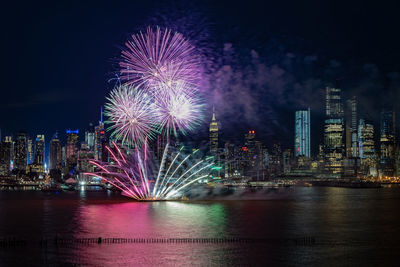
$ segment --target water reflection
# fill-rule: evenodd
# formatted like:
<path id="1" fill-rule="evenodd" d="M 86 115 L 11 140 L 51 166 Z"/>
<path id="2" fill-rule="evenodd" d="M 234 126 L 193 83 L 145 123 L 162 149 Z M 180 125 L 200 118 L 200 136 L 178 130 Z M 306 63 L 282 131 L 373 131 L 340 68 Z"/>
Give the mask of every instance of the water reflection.
<path id="1" fill-rule="evenodd" d="M 223 237 L 262 238 L 291 238 L 306 236 L 344 240 L 373 240 L 385 238 L 392 241 L 400 241 L 400 218 L 395 211 L 400 203 L 400 189 L 395 187 L 379 190 L 364 190 L 336 188 L 298 188 L 291 190 L 287 199 L 260 201 L 240 201 L 152 202 L 139 203 L 130 201 L 114 192 L 65 192 L 58 194 L 44 194 L 40 192 L 0 192 L 0 236 L 22 236 L 38 240 L 44 236 L 52 238 L 56 235 L 68 238 L 98 237 L 107 238 L 215 238 Z M 199 243 L 177 244 L 97 244 L 69 246 L 56 246 L 40 247 L 37 242 L 26 248 L 5 251 L 0 248 L 0 266 L 17 265 L 71 265 L 108 266 L 122 265 L 127 266 L 156 265 L 164 266 L 211 265 L 227 266 L 237 265 L 310 265 L 323 266 L 326 259 L 334 261 L 333 265 L 339 265 L 341 257 L 347 257 L 349 253 L 368 256 L 363 258 L 349 258 L 349 265 L 360 265 L 370 262 L 377 262 L 378 257 L 383 255 L 372 242 L 359 247 L 327 246 L 317 246 L 313 247 L 297 246 L 290 247 L 272 243 L 250 244 L 227 243 L 223 244 L 203 244 Z M 394 250 L 387 249 L 384 253 L 385 257 L 391 257 Z"/>

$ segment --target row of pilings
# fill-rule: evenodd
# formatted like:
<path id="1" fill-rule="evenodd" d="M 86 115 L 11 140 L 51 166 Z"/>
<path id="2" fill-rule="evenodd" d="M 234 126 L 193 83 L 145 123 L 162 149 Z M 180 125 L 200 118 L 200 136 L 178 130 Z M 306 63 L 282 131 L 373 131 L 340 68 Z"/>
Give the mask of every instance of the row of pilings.
<path id="1" fill-rule="evenodd" d="M 0 248 L 19 247 L 27 246 L 28 243 L 34 243 L 38 244 L 42 247 L 53 246 L 69 246 L 80 245 L 103 244 L 132 244 L 136 243 L 143 244 L 159 243 L 160 244 L 180 244 L 197 243 L 212 244 L 235 243 L 266 243 L 275 244 L 298 245 L 311 245 L 315 244 L 315 239 L 311 237 L 296 238 L 290 239 L 259 238 L 105 238 L 101 237 L 89 238 L 65 238 L 56 236 L 53 238 L 43 238 L 38 241 L 40 242 L 29 242 L 25 239 L 19 239 L 14 237 L 0 238 Z"/>

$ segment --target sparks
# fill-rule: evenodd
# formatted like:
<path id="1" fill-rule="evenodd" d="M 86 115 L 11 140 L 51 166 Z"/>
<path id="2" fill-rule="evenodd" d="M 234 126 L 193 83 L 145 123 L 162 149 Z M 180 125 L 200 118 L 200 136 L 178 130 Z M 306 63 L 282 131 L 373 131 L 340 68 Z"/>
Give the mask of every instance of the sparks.
<path id="1" fill-rule="evenodd" d="M 157 124 L 158 116 L 158 112 L 157 108 L 153 102 L 153 99 L 143 91 L 135 87 L 127 85 L 123 85 L 116 88 L 112 91 L 107 99 L 109 101 L 105 106 L 105 114 L 109 119 L 105 122 L 112 125 L 107 129 L 113 131 L 111 136 L 114 136 L 124 144 L 131 146 L 139 146 L 149 139 L 151 140 L 157 132 L 155 126 Z"/>
<path id="2" fill-rule="evenodd" d="M 122 60 L 119 65 L 120 65 L 121 78 L 128 84 L 132 84 L 138 86 L 143 86 L 152 92 L 158 84 L 172 85 L 177 82 L 183 81 L 194 84 L 199 80 L 200 74 L 199 70 L 200 66 L 198 58 L 195 54 L 195 48 L 184 38 L 182 34 L 176 32 L 174 33 L 167 29 L 162 29 L 158 27 L 154 30 L 149 26 L 146 32 L 132 35 L 132 39 L 125 43 L 125 50 L 122 51 Z"/>
<path id="3" fill-rule="evenodd" d="M 136 149 L 123 149 L 113 142 L 112 148 L 107 147 L 112 158 L 111 163 L 98 161 L 94 160 L 89 162 L 96 167 L 95 172 L 90 173 L 86 173 L 86 175 L 100 178 L 122 191 L 122 194 L 133 199 L 141 201 L 148 200 L 167 200 L 176 199 L 194 184 L 202 179 L 209 177 L 209 173 L 213 166 L 213 162 L 206 159 L 197 161 L 194 159 L 193 154 L 185 155 L 182 150 L 174 151 L 167 144 L 164 151 L 161 164 L 158 169 L 150 166 L 148 162 L 143 160 L 143 151 Z"/>

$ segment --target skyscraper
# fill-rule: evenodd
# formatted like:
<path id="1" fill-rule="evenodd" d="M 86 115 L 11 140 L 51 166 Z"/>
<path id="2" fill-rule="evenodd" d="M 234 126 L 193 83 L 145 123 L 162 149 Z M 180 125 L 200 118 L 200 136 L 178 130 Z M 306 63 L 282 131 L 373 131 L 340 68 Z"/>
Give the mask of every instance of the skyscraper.
<path id="1" fill-rule="evenodd" d="M 66 155 L 67 159 L 77 155 L 78 147 L 78 138 L 79 130 L 68 130 L 66 131 L 67 135 L 66 150 Z"/>
<path id="2" fill-rule="evenodd" d="M 44 135 L 37 135 L 35 145 L 35 158 L 34 162 L 39 165 L 43 165 L 44 168 L 44 162 L 45 144 L 45 140 Z"/>
<path id="3" fill-rule="evenodd" d="M 67 133 L 66 152 L 66 156 L 67 166 L 66 166 L 69 172 L 70 172 L 74 169 L 77 164 L 78 152 L 78 138 L 79 130 L 67 130 L 66 133 Z"/>
<path id="4" fill-rule="evenodd" d="M 98 126 L 95 126 L 94 146 L 95 154 L 95 159 L 98 160 L 106 161 L 108 160 L 108 156 L 107 151 L 105 148 L 106 144 L 107 146 L 107 141 L 104 127 L 103 116 L 103 111 L 101 107 L 101 114 L 99 124 Z"/>
<path id="5" fill-rule="evenodd" d="M 377 157 L 375 149 L 374 134 L 374 127 L 372 121 L 361 119 L 359 121 L 358 132 L 359 156 L 361 160 L 361 170 L 364 175 L 371 175 L 376 176 L 376 161 Z"/>
<path id="6" fill-rule="evenodd" d="M 215 156 L 217 155 L 218 147 L 218 124 L 215 117 L 215 110 L 213 107 L 213 111 L 212 120 L 210 124 L 209 132 L 210 136 L 210 154 L 214 155 Z"/>
<path id="7" fill-rule="evenodd" d="M 17 136 L 14 149 L 14 169 L 15 169 L 19 172 L 25 173 L 26 172 L 27 160 L 27 136 L 26 132 L 20 131 L 17 135 Z"/>
<path id="8" fill-rule="evenodd" d="M 32 138 L 31 139 L 28 135 L 27 137 L 27 164 L 30 164 L 34 162 L 35 153 L 34 148 L 34 144 Z"/>
<path id="9" fill-rule="evenodd" d="M 50 143 L 50 170 L 61 170 L 62 162 L 62 152 L 61 143 L 58 137 L 58 135 L 56 132 L 55 134 L 51 140 Z"/>
<path id="10" fill-rule="evenodd" d="M 0 143 L 0 176 L 8 176 L 10 172 L 11 167 L 12 151 L 12 140 L 7 137 L 6 137 L 4 141 Z"/>
<path id="11" fill-rule="evenodd" d="M 294 149 L 296 157 L 301 156 L 311 157 L 310 148 L 310 107 L 306 110 L 295 111 L 295 145 Z"/>
<path id="12" fill-rule="evenodd" d="M 95 134 L 93 130 L 92 129 L 90 130 L 85 132 L 85 143 L 87 144 L 88 148 L 90 151 L 94 151 L 95 143 Z"/>
<path id="13" fill-rule="evenodd" d="M 382 175 L 389 176 L 393 176 L 395 169 L 394 170 L 395 162 L 395 113 L 392 111 L 384 110 L 381 112 L 380 129 L 380 163 L 381 167 Z"/>
<path id="14" fill-rule="evenodd" d="M 346 101 L 345 117 L 346 121 L 345 123 L 346 127 L 346 156 L 349 157 L 358 157 L 358 134 L 357 107 L 357 103 L 356 98 L 354 95 L 352 98 Z"/>
<path id="15" fill-rule="evenodd" d="M 325 170 L 331 173 L 337 174 L 342 173 L 343 169 L 344 145 L 343 139 L 344 135 L 344 131 L 343 106 L 341 100 L 341 89 L 337 88 L 327 87 L 326 90 L 326 114 L 324 134 L 324 144 L 325 166 Z"/>

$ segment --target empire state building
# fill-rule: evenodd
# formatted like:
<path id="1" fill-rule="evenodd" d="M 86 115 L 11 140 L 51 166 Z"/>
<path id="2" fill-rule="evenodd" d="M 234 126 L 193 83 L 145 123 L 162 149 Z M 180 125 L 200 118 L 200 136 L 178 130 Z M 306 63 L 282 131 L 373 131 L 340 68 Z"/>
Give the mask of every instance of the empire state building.
<path id="1" fill-rule="evenodd" d="M 209 130 L 210 136 L 210 154 L 216 156 L 218 148 L 218 122 L 216 121 L 215 114 L 215 110 L 213 107 L 213 110 L 212 121 L 211 121 Z"/>

